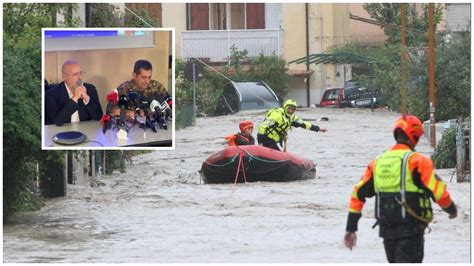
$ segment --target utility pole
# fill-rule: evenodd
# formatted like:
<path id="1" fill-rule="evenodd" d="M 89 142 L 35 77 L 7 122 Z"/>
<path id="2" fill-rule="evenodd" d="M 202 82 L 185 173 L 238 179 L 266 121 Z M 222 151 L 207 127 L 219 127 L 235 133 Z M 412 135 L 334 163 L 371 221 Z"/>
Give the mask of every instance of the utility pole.
<path id="1" fill-rule="evenodd" d="M 194 122 L 196 119 L 196 114 L 197 110 L 196 101 L 196 77 L 195 60 L 193 60 L 192 65 L 192 72 L 193 78 L 192 80 L 193 84 L 193 106 Z"/>
<path id="2" fill-rule="evenodd" d="M 306 70 L 308 74 L 310 69 L 309 59 L 309 57 L 308 59 L 310 53 L 309 48 L 310 41 L 309 36 L 309 3 L 305 3 L 305 9 L 306 29 Z M 307 107 L 310 107 L 311 103 L 310 105 L 310 75 L 308 75 L 306 79 L 307 99 Z"/>
<path id="3" fill-rule="evenodd" d="M 436 146 L 436 132 L 435 109 L 436 104 L 435 85 L 435 65 L 434 34 L 435 32 L 433 19 L 434 15 L 434 4 L 429 2 L 428 9 L 428 14 L 429 32 L 428 36 L 429 56 L 428 72 L 429 76 L 429 101 L 430 123 L 430 132 L 431 146 L 434 147 Z"/>
<path id="4" fill-rule="evenodd" d="M 408 100 L 407 93 L 407 88 L 406 65 L 407 67 L 406 60 L 406 7 L 406 3 L 400 3 L 400 8 L 401 30 L 401 50 L 400 55 L 401 53 L 400 70 L 400 93 L 401 99 L 400 110 L 403 115 L 406 115 L 408 112 L 407 104 Z"/>

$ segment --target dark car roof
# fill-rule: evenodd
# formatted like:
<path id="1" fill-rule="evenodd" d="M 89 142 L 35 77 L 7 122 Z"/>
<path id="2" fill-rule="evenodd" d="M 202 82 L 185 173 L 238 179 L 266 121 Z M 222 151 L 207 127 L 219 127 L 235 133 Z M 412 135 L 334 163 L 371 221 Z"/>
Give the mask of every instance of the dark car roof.
<path id="1" fill-rule="evenodd" d="M 334 90 L 341 90 L 345 88 L 341 87 L 329 87 L 331 88 L 327 88 L 326 87 L 325 92 L 327 91 Z"/>

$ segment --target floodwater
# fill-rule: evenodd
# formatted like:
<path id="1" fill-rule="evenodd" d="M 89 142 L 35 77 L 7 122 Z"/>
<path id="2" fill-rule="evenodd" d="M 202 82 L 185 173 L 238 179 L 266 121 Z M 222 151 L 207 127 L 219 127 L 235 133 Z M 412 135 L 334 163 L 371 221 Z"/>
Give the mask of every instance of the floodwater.
<path id="1" fill-rule="evenodd" d="M 159 151 L 135 157 L 133 165 L 129 165 L 126 173 L 102 176 L 93 181 L 93 187 L 68 185 L 68 197 L 47 200 L 46 206 L 37 212 L 19 213 L 4 225 L 3 260 L 8 263 L 56 263 L 185 262 L 266 262 L 273 263 L 288 262 L 338 263 L 359 262 L 386 262 L 382 241 L 378 236 L 378 229 L 371 228 L 374 222 L 373 199 L 368 200 L 359 223 L 357 248 L 351 251 L 344 247 L 342 240 L 345 230 L 349 198 L 352 188 L 360 178 L 368 162 L 393 144 L 392 127 L 398 115 L 385 110 L 327 109 L 298 109 L 299 116 L 328 129 L 328 133 L 317 133 L 297 128 L 290 133 L 287 150 L 317 162 L 317 175 L 316 179 L 287 183 L 262 182 L 232 185 L 228 184 L 209 185 L 200 183 L 199 169 L 203 160 L 213 153 L 225 147 L 223 136 L 238 131 L 238 122 L 249 118 L 258 125 L 263 119 L 265 111 L 244 112 L 234 115 L 210 118 L 198 118 L 196 126 L 176 131 L 176 149 L 172 151 Z M 425 262 L 447 263 L 470 262 L 470 183 L 456 183 L 456 177 L 451 178 L 452 170 L 437 171 L 448 184 L 448 188 L 458 206 L 458 218 L 449 220 L 447 215 L 434 203 L 435 220 L 431 225 L 432 232 L 425 236 Z M 428 156 L 432 153 L 427 138 L 422 138 L 417 150 Z M 328 117 L 329 121 L 315 122 L 322 117 Z"/>

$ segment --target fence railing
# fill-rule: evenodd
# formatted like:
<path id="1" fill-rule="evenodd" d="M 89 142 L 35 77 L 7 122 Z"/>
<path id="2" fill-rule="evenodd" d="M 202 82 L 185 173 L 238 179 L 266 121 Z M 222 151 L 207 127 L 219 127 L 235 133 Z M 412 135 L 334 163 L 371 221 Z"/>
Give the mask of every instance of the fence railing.
<path id="1" fill-rule="evenodd" d="M 280 29 L 262 29 L 260 30 L 221 30 L 199 31 L 188 31 L 182 32 L 182 47 L 181 54 L 183 59 L 197 58 L 206 59 L 213 62 L 220 61 L 229 61 L 231 48 L 233 45 L 240 51 L 247 50 L 249 57 L 256 57 L 262 54 L 267 56 L 275 54 L 279 56 L 282 55 Z"/>
<path id="2" fill-rule="evenodd" d="M 195 121 L 195 116 L 193 104 L 188 104 L 178 107 L 180 108 L 176 108 L 176 119 L 175 123 L 176 125 L 176 129 L 179 129 L 194 125 Z"/>
<path id="3" fill-rule="evenodd" d="M 470 175 L 471 171 L 470 170 L 470 160 L 471 162 L 470 153 L 470 145 L 471 141 L 470 132 L 470 119 L 464 121 L 462 117 L 459 117 L 459 123 L 457 128 L 456 137 L 456 162 L 457 182 L 469 181 L 471 180 Z"/>

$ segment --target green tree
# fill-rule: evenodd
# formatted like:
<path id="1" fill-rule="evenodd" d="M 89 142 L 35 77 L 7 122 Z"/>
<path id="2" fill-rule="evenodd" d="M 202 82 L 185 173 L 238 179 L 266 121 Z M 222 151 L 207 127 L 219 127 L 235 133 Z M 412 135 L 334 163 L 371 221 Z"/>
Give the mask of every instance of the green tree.
<path id="1" fill-rule="evenodd" d="M 223 66 L 219 72 L 213 71 L 204 66 L 204 72 L 203 79 L 198 82 L 196 86 L 196 100 L 199 115 L 215 115 L 218 99 L 223 90 L 229 83 L 226 77 L 234 81 L 263 81 L 271 87 L 280 99 L 284 99 L 288 92 L 289 88 L 288 84 L 289 78 L 286 72 L 288 70 L 286 61 L 276 55 L 266 56 L 262 54 L 255 58 L 249 58 L 246 50 L 240 51 L 234 47 L 231 48 L 231 54 L 228 65 Z M 185 64 L 177 59 L 176 68 L 176 98 L 188 102 L 192 102 L 192 82 L 184 79 L 184 72 Z M 248 70 L 244 70 L 243 65 L 249 64 Z"/>
<path id="2" fill-rule="evenodd" d="M 135 28 L 133 27 L 141 28 L 156 27 L 160 27 L 159 23 L 155 19 L 151 18 L 146 10 L 141 9 L 129 11 L 130 10 L 121 11 L 115 6 L 111 4 L 103 3 L 88 3 L 89 13 L 87 24 L 88 27 L 126 27 Z"/>
<path id="3" fill-rule="evenodd" d="M 38 174 L 35 166 L 47 160 L 62 161 L 63 153 L 59 151 L 42 151 L 40 142 L 41 138 L 41 95 L 42 91 L 41 84 L 41 28 L 46 27 L 75 26 L 77 22 L 72 16 L 72 11 L 78 6 L 74 4 L 41 4 L 37 3 L 25 4 L 10 3 L 3 5 L 3 21 L 4 65 L 3 88 L 4 95 L 3 102 L 4 113 L 3 118 L 3 154 L 4 162 L 3 183 L 3 201 L 4 217 L 8 217 L 12 213 L 19 210 L 30 210 L 40 206 L 41 201 L 36 195 L 31 193 L 31 187 Z M 64 23 L 57 22 L 56 13 L 64 14 L 66 18 Z"/>
<path id="4" fill-rule="evenodd" d="M 175 81 L 176 91 L 175 100 L 176 104 L 175 105 L 177 109 L 178 109 L 185 105 L 189 104 L 193 102 L 192 82 L 186 78 L 184 73 L 186 64 L 182 60 L 177 58 L 175 62 Z"/>
<path id="5" fill-rule="evenodd" d="M 466 117 L 470 115 L 470 61 L 471 41 L 469 31 L 454 38 L 447 38 L 453 35 L 449 32 L 438 32 L 436 38 L 435 56 L 436 70 L 435 74 L 436 98 L 436 120 L 446 120 L 462 116 Z M 374 75 L 373 86 L 380 104 L 388 106 L 392 110 L 398 111 L 400 107 L 400 45 L 389 43 L 385 45 L 374 47 L 366 47 L 356 44 L 350 44 L 333 48 L 329 52 L 350 52 L 364 56 L 374 62 Z M 409 112 L 416 115 L 423 120 L 429 120 L 428 79 L 428 54 L 426 49 L 420 49 L 409 54 L 413 60 L 408 65 L 408 77 L 407 82 L 409 101 L 408 106 Z M 354 75 L 353 79 L 358 79 L 367 85 L 368 77 Z"/>
<path id="6" fill-rule="evenodd" d="M 344 46 L 331 48 L 329 52 L 334 53 L 349 53 L 356 54 L 368 59 L 371 62 L 373 62 L 373 73 L 374 77 L 372 81 L 372 87 L 374 92 L 377 97 L 377 101 L 379 105 L 387 106 L 392 110 L 399 110 L 400 106 L 399 88 L 400 80 L 399 74 L 400 60 L 400 46 L 391 44 L 383 45 L 385 46 L 367 47 L 361 46 L 357 44 L 349 44 Z M 352 79 L 359 81 L 364 87 L 369 87 L 369 78 L 368 74 L 358 74 L 354 73 Z M 365 64 L 359 65 L 359 67 L 368 69 L 369 65 Z"/>
<path id="7" fill-rule="evenodd" d="M 453 127 L 448 129 L 443 133 L 442 137 L 437 146 L 434 153 L 432 154 L 431 158 L 437 169 L 438 168 L 454 168 L 456 165 L 456 134 L 457 128 Z"/>
<path id="8" fill-rule="evenodd" d="M 248 78 L 244 73 L 242 69 L 242 64 L 244 63 L 248 63 L 249 60 L 248 55 L 248 51 L 246 50 L 241 50 L 243 51 L 238 50 L 236 46 L 234 44 L 231 48 L 231 54 L 228 66 L 223 67 L 223 72 L 230 75 L 234 81 L 238 82 L 246 80 Z"/>
<path id="9" fill-rule="evenodd" d="M 274 54 L 270 56 L 265 56 L 261 54 L 256 58 L 251 61 L 250 68 L 248 75 L 248 80 L 259 81 L 263 81 L 272 88 L 272 89 L 277 95 L 280 100 L 285 98 L 289 91 L 289 76 L 285 73 L 288 71 L 287 62 L 283 59 Z"/>
<path id="10" fill-rule="evenodd" d="M 124 17 L 124 24 L 126 27 L 130 27 L 145 28 L 150 27 L 150 24 L 153 27 L 159 27 L 162 25 L 158 25 L 158 22 L 149 16 L 147 11 L 142 9 L 137 10 L 133 11 L 135 14 L 131 13 L 130 11 L 126 11 Z"/>
<path id="11" fill-rule="evenodd" d="M 105 3 L 88 3 L 89 13 L 89 17 L 87 21 L 87 27 L 119 27 L 123 26 L 123 19 L 120 12 L 117 7 L 113 5 Z"/>
<path id="12" fill-rule="evenodd" d="M 421 15 L 417 12 L 416 7 L 419 3 L 406 4 L 406 24 L 407 29 L 412 29 L 418 32 L 407 30 L 407 46 L 417 46 L 421 45 L 423 46 L 427 43 L 428 37 L 427 33 L 428 31 L 428 4 L 421 4 L 422 8 Z M 372 18 L 378 21 L 394 25 L 401 26 L 400 11 L 400 3 L 370 3 L 362 5 Z M 383 28 L 384 32 L 388 37 L 388 43 L 395 44 L 400 44 L 401 40 L 401 30 L 385 27 Z M 440 4 L 435 5 L 434 21 L 437 25 L 441 21 L 443 12 L 443 6 Z"/>

